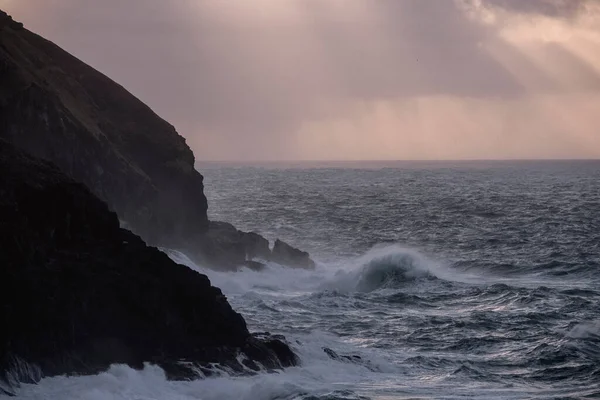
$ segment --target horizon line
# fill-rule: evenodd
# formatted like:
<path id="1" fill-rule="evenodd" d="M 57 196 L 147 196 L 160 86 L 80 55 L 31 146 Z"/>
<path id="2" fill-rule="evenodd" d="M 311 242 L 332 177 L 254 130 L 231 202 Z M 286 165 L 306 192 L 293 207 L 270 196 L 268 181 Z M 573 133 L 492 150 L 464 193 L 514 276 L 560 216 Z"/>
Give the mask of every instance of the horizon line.
<path id="1" fill-rule="evenodd" d="M 293 163 L 379 163 L 402 162 L 476 162 L 509 162 L 513 161 L 522 162 L 546 162 L 550 161 L 555 162 L 559 161 L 563 162 L 574 161 L 600 161 L 600 158 L 519 158 L 477 159 L 472 159 L 365 159 L 361 160 L 353 159 L 344 160 L 336 159 L 313 159 L 285 160 L 200 160 L 195 160 L 195 164 L 201 163 L 236 164 L 270 164 Z"/>

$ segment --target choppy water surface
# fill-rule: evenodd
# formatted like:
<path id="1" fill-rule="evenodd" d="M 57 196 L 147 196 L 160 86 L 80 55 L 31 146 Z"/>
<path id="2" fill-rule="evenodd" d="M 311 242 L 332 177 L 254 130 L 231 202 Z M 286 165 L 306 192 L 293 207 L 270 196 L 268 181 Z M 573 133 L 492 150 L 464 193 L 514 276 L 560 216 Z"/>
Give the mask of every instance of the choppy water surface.
<path id="1" fill-rule="evenodd" d="M 222 288 L 236 309 L 244 315 L 251 330 L 282 333 L 291 340 L 303 363 L 282 373 L 236 378 L 225 376 L 192 382 L 166 382 L 160 370 L 150 366 L 140 373 L 119 365 L 97 377 L 45 379 L 40 385 L 24 387 L 22 395 L 29 398 L 146 399 L 387 399 L 444 398 L 534 399 L 600 398 L 600 163 L 596 162 L 565 162 L 421 163 L 369 164 L 283 167 L 273 166 L 236 167 L 219 165 L 203 165 L 210 218 L 228 221 L 245 230 L 256 230 L 272 240 L 277 237 L 310 251 L 319 264 L 316 271 L 289 270 L 270 264 L 265 272 L 208 273 L 214 284 Z M 204 272 L 179 253 L 170 256 Z M 322 348 L 330 348 L 341 357 L 332 360 Z"/>

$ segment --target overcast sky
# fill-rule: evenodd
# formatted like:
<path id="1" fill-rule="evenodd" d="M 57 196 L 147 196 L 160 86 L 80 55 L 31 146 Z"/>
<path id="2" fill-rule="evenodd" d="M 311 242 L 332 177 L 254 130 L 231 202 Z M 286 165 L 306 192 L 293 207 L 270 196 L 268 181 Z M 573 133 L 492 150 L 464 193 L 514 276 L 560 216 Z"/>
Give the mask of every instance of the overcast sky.
<path id="1" fill-rule="evenodd" d="M 600 1 L 591 0 L 153 0 L 0 0 L 0 7 L 42 35 L 119 82 L 177 128 L 192 147 L 198 160 L 449 159 L 555 158 L 600 158 Z"/>

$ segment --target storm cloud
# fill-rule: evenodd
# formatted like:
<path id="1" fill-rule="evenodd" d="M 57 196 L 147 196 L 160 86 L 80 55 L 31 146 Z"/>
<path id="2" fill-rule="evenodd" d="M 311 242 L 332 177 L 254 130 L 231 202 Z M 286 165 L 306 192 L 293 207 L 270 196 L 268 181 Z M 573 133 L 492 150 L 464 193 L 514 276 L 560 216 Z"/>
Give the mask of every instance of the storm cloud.
<path id="1" fill-rule="evenodd" d="M 16 18 L 125 86 L 173 124 L 186 137 L 199 159 L 261 160 L 266 159 L 513 158 L 600 157 L 600 135 L 592 128 L 600 123 L 593 106 L 600 101 L 600 9 L 597 1 L 573 0 L 294 0 L 216 1 L 102 0 L 0 0 L 0 5 Z"/>

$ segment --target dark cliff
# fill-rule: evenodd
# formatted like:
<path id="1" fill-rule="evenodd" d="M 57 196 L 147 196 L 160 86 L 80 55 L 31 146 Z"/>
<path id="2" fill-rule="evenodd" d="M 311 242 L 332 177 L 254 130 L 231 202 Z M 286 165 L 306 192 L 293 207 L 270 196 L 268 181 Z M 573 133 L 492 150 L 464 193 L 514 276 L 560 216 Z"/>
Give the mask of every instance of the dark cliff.
<path id="1" fill-rule="evenodd" d="M 124 363 L 140 368 L 145 361 L 163 366 L 171 378 L 190 378 L 194 372 L 178 362 L 187 361 L 202 370 L 214 362 L 238 372 L 258 369 L 257 362 L 270 369 L 296 364 L 296 358 L 287 345 L 275 338 L 258 338 L 251 336 L 242 317 L 233 310 L 219 289 L 212 286 L 206 276 L 174 262 L 156 248 L 148 247 L 139 237 L 120 227 L 117 215 L 83 185 L 67 177 L 50 163 L 30 157 L 0 139 L 0 283 L 0 298 L 0 392 L 10 393 L 21 380 L 37 380 L 43 375 L 96 373 L 115 363 Z M 242 353 L 246 356 L 243 367 L 237 360 Z"/>
<path id="2" fill-rule="evenodd" d="M 244 233 L 225 223 L 209 223 L 207 216 L 207 201 L 203 191 L 203 176 L 194 169 L 194 154 L 173 127 L 121 86 L 47 40 L 29 31 L 0 10 L 0 138 L 8 141 L 36 157 L 51 161 L 70 177 L 84 184 L 110 207 L 128 227 L 150 244 L 181 250 L 202 264 L 216 268 L 236 269 L 242 265 L 252 265 L 251 257 L 287 261 L 264 247 L 265 239 L 253 233 Z M 315 265 L 306 255 L 289 266 L 310 268 Z"/>
<path id="3" fill-rule="evenodd" d="M 207 202 L 203 192 L 203 178 L 194 168 L 194 154 L 174 128 L 121 86 L 50 42 L 24 28 L 0 11 L 0 136 L 35 156 L 52 161 L 64 172 L 78 181 L 85 183 L 94 193 L 107 202 L 130 227 L 152 244 L 179 247 L 188 238 L 203 232 L 208 228 Z"/>

